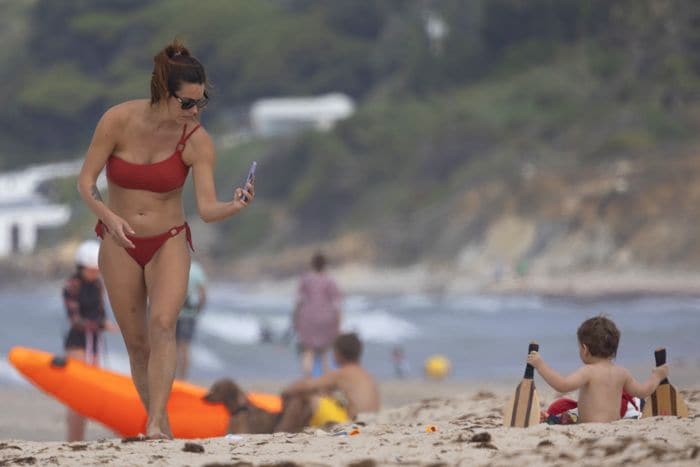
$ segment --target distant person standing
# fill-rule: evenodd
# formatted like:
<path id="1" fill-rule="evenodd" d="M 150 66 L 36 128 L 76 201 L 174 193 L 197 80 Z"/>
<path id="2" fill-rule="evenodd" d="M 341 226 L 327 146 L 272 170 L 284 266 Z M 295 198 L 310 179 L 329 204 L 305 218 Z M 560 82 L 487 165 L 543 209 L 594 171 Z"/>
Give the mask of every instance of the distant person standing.
<path id="1" fill-rule="evenodd" d="M 392 360 L 394 368 L 395 376 L 400 379 L 406 377 L 408 373 L 408 366 L 404 350 L 401 346 L 397 346 L 392 349 Z"/>
<path id="2" fill-rule="evenodd" d="M 307 377 L 312 375 L 314 359 L 318 355 L 321 359 L 323 371 L 327 372 L 329 368 L 327 353 L 339 333 L 341 317 L 341 294 L 335 282 L 326 272 L 326 259 L 323 254 L 317 253 L 311 258 L 311 271 L 303 275 L 299 284 L 298 297 L 294 312 L 293 321 L 294 328 L 297 334 L 301 351 L 302 373 Z"/>
<path id="3" fill-rule="evenodd" d="M 99 242 L 90 240 L 83 242 L 77 250 L 75 260 L 77 268 L 74 274 L 66 280 L 62 293 L 66 312 L 70 323 L 70 327 L 64 339 L 64 347 L 66 357 L 85 362 L 92 365 L 99 366 L 99 357 L 103 348 L 102 341 L 102 332 L 107 329 L 116 330 L 115 326 L 106 319 L 103 288 L 98 267 Z M 80 441 L 84 439 L 86 420 L 73 410 L 68 409 L 67 416 L 67 441 Z"/>
<path id="4" fill-rule="evenodd" d="M 196 322 L 206 303 L 206 276 L 200 264 L 196 261 L 192 261 L 189 273 L 188 287 L 186 299 L 177 321 L 176 326 L 176 347 L 177 357 L 176 378 L 184 380 L 187 379 L 190 363 L 190 345 L 194 335 L 196 326 Z"/>

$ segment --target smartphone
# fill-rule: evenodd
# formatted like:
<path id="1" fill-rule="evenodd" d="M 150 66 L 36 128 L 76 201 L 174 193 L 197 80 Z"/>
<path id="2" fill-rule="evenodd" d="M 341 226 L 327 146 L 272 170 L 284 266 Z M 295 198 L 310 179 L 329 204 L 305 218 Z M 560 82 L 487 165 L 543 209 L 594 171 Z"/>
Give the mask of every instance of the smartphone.
<path id="1" fill-rule="evenodd" d="M 245 190 L 247 184 L 249 183 L 253 183 L 253 182 L 255 178 L 255 174 L 257 165 L 257 161 L 253 161 L 251 165 L 247 176 L 242 188 Z M 242 200 L 247 202 L 248 200 L 246 196 L 242 194 Z"/>

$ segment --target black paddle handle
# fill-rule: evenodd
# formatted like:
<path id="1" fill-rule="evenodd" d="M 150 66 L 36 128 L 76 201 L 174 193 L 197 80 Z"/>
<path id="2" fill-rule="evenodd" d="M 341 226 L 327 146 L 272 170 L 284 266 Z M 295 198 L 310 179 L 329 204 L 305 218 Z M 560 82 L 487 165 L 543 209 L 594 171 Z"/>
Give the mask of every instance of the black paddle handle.
<path id="1" fill-rule="evenodd" d="M 664 348 L 659 348 L 654 352 L 656 364 L 657 367 L 664 365 L 666 362 L 666 349 Z M 668 379 L 664 377 L 664 380 L 659 384 L 664 384 L 668 383 Z"/>
<path id="2" fill-rule="evenodd" d="M 534 367 L 528 363 L 525 370 L 524 377 L 526 379 L 533 379 L 534 375 Z M 539 350 L 539 346 L 537 343 L 533 342 L 529 344 L 528 350 L 528 354 L 533 351 L 537 351 Z"/>

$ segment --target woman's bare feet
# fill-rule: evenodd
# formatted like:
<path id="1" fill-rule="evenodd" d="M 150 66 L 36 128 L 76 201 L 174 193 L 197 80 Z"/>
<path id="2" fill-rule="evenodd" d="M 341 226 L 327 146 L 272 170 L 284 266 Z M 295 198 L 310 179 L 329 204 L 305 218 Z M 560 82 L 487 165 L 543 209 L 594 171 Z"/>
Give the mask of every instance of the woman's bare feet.
<path id="1" fill-rule="evenodd" d="M 126 437 L 122 439 L 122 443 L 139 442 L 154 440 L 162 440 L 160 439 L 168 440 L 172 440 L 172 437 L 167 435 L 160 432 L 157 432 L 147 435 L 140 433 L 136 436 Z"/>
<path id="2" fill-rule="evenodd" d="M 155 419 L 149 420 L 146 426 L 146 437 L 149 439 L 173 439 L 173 432 L 170 426 L 170 420 L 168 420 L 167 413 L 165 416 L 160 418 L 160 420 Z"/>
<path id="3" fill-rule="evenodd" d="M 157 433 L 149 434 L 146 438 L 149 440 L 173 440 L 172 436 L 168 436 L 168 435 L 161 432 L 155 432 Z"/>
<path id="4" fill-rule="evenodd" d="M 139 435 L 126 437 L 122 439 L 122 443 L 138 442 L 145 441 L 147 440 L 146 436 L 141 433 L 137 434 Z"/>
<path id="5" fill-rule="evenodd" d="M 169 425 L 170 424 L 166 422 L 165 424 L 161 426 L 161 432 L 167 436 L 170 438 L 168 439 L 174 439 L 174 437 L 171 429 Z"/>
<path id="6" fill-rule="evenodd" d="M 146 429 L 146 435 L 147 439 L 173 439 L 172 431 L 171 430 L 166 416 L 163 421 L 159 424 L 149 423 Z"/>

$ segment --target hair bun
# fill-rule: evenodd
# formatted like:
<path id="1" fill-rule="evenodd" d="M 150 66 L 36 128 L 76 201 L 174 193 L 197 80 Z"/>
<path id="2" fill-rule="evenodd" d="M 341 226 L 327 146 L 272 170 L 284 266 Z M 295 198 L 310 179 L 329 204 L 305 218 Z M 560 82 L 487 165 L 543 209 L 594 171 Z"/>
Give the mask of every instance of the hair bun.
<path id="1" fill-rule="evenodd" d="M 151 79 L 151 104 L 154 104 L 174 93 L 182 81 L 205 84 L 206 86 L 206 74 L 202 65 L 191 55 L 189 51 L 180 40 L 175 39 L 157 54 L 154 58 L 154 67 Z"/>
<path id="2" fill-rule="evenodd" d="M 180 40 L 175 39 L 170 45 L 166 47 L 166 51 L 168 58 L 173 59 L 179 56 L 189 56 L 190 54 L 188 50 Z"/>

